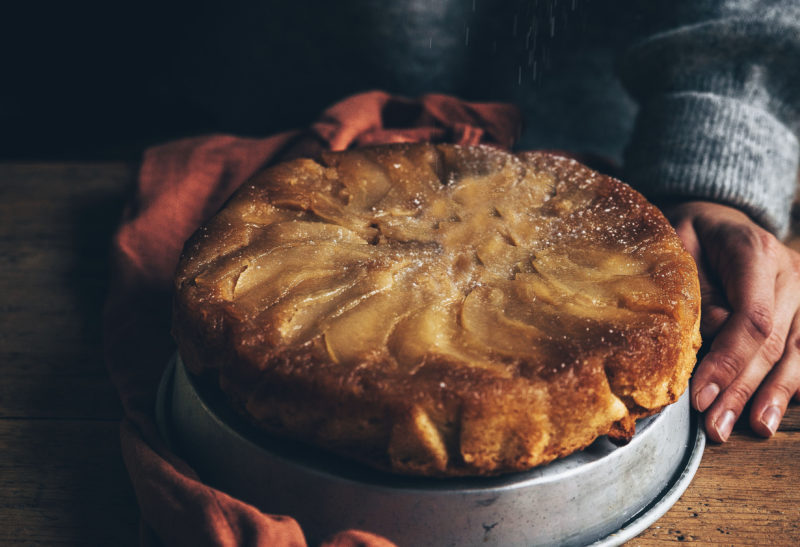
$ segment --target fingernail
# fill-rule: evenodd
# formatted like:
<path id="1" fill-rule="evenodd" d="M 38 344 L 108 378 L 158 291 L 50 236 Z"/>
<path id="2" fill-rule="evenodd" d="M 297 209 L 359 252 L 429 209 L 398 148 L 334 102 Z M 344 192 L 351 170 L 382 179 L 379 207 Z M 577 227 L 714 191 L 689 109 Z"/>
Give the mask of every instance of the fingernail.
<path id="1" fill-rule="evenodd" d="M 776 406 L 772 405 L 767 408 L 761 415 L 760 422 L 770 431 L 770 435 L 774 435 L 782 418 L 780 409 Z"/>
<path id="2" fill-rule="evenodd" d="M 700 412 L 704 411 L 713 403 L 720 391 L 719 386 L 713 383 L 709 383 L 700 390 L 695 397 L 695 408 Z"/>
<path id="3" fill-rule="evenodd" d="M 714 427 L 718 435 L 722 440 L 723 442 L 727 441 L 735 422 L 735 413 L 731 410 L 727 410 L 714 422 Z"/>

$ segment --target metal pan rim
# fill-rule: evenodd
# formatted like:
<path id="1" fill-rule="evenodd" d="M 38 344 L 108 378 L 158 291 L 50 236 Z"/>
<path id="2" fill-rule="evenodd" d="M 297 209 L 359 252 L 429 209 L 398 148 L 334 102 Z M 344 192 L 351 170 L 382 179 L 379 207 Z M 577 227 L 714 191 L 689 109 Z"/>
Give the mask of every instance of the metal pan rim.
<path id="1" fill-rule="evenodd" d="M 496 496 L 524 496 L 526 491 L 555 487 L 562 483 L 571 483 L 592 472 L 592 467 L 603 467 L 602 459 L 579 462 L 571 467 L 560 461 L 555 467 L 560 469 L 547 471 L 553 464 L 527 472 L 497 477 L 443 479 L 396 477 L 380 472 L 364 471 L 360 464 L 345 473 L 335 466 L 326 468 L 290 460 L 283 454 L 269 453 L 270 462 L 289 467 L 295 472 L 314 480 L 347 490 L 365 489 L 378 496 L 389 496 L 435 500 L 442 495 L 489 499 Z M 634 515 L 627 515 L 624 522 L 615 526 L 615 532 L 595 536 L 588 543 L 598 546 L 618 545 L 636 536 L 661 517 L 679 498 L 691 481 L 700 463 L 705 443 L 705 436 L 694 413 L 690 413 L 687 445 L 676 470 L 665 480 L 663 488 L 654 499 L 648 500 Z M 158 425 L 163 437 L 175 450 L 175 422 L 171 399 L 172 392 L 175 388 L 175 378 L 183 375 L 183 382 L 190 381 L 177 357 L 172 359 L 163 377 L 159 390 L 156 412 Z M 246 442 L 255 453 L 265 452 L 265 448 L 248 437 L 247 433 L 232 427 L 196 393 L 197 399 L 193 404 L 202 407 L 198 409 L 204 416 L 204 420 L 213 420 L 214 426 L 241 445 Z M 647 436 L 641 433 L 647 430 L 660 415 L 643 424 L 637 424 L 638 433 L 624 450 L 633 451 Z"/>

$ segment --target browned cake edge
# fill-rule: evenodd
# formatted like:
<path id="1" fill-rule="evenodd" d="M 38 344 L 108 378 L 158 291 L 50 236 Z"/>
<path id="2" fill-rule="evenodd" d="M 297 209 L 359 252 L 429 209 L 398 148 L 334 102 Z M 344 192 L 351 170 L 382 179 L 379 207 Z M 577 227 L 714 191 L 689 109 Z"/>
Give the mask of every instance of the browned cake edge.
<path id="1" fill-rule="evenodd" d="M 270 347 L 249 338 L 236 324 L 235 309 L 197 299 L 183 272 L 200 246 L 215 244 L 201 241 L 226 235 L 199 231 L 186 245 L 176 281 L 173 331 L 180 353 L 189 370 L 198 375 L 218 370 L 219 384 L 241 413 L 266 431 L 293 437 L 393 472 L 435 476 L 486 475 L 525 470 L 582 449 L 604 433 L 623 439 L 633 435 L 635 419 L 652 414 L 676 400 L 686 388 L 699 346 L 699 290 L 694 262 L 684 251 L 675 258 L 682 261 L 687 285 L 681 289 L 693 308 L 675 319 L 668 329 L 671 339 L 654 332 L 635 333 L 621 342 L 633 345 L 642 342 L 641 348 L 623 347 L 609 358 L 632 363 L 640 361 L 647 371 L 628 365 L 624 374 L 608 374 L 607 363 L 585 362 L 574 365 L 572 374 L 545 378 L 525 376 L 525 363 L 519 363 L 517 376 L 501 379 L 476 368 L 464 368 L 434 355 L 420 366 L 412 380 L 381 373 L 381 362 L 342 378 L 317 337 L 298 348 Z M 678 239 L 659 210 L 626 185 L 612 178 L 592 173 L 598 186 L 630 203 L 630 211 L 653 218 L 665 228 L 657 235 L 674 243 Z M 582 176 L 591 171 L 576 162 L 541 153 L 520 155 L 556 172 L 563 168 Z M 667 388 L 656 393 L 634 393 L 637 373 L 658 376 Z M 627 408 L 609 408 L 604 389 L 620 398 Z"/>

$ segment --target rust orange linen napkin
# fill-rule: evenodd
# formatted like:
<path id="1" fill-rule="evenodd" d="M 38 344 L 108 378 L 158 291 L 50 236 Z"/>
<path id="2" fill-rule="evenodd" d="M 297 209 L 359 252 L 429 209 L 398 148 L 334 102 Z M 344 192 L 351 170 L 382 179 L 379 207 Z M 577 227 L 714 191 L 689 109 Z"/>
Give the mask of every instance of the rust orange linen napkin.
<path id="1" fill-rule="evenodd" d="M 394 97 L 382 92 L 369 92 L 345 99 L 325 111 L 317 122 L 306 129 L 287 132 L 258 140 L 219 135 L 182 140 L 147 149 L 142 162 L 134 198 L 126 207 L 112 249 L 112 276 L 104 315 L 104 344 L 106 365 L 123 403 L 124 415 L 121 426 L 121 450 L 142 512 L 141 541 L 143 545 L 227 546 L 232 545 L 306 545 L 303 531 L 291 516 L 266 515 L 253 506 L 209 486 L 177 455 L 169 450 L 157 431 L 154 412 L 157 386 L 174 347 L 170 334 L 172 277 L 185 239 L 217 210 L 238 186 L 261 168 L 286 158 L 314 155 L 325 149 L 338 150 L 381 143 L 426 141 L 470 144 L 486 143 L 509 149 L 520 133 L 520 112 L 509 104 L 469 103 L 443 95 L 426 95 L 417 100 Z M 322 544 L 328 546 L 390 546 L 392 542 L 365 531 L 343 530 Z"/>

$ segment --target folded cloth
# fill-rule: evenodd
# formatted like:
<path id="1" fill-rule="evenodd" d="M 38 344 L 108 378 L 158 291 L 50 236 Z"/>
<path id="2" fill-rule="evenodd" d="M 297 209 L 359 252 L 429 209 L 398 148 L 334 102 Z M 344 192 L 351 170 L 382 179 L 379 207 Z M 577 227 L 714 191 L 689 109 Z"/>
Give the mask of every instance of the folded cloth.
<path id="1" fill-rule="evenodd" d="M 144 154 L 134 198 L 125 209 L 121 224 L 113 240 L 111 281 L 104 315 L 104 348 L 107 367 L 120 396 L 125 411 L 121 426 L 121 450 L 142 512 L 141 541 L 142 545 L 306 545 L 306 540 L 298 523 L 290 516 L 267 515 L 251 505 L 204 484 L 188 464 L 171 451 L 160 436 L 155 423 L 155 403 L 157 387 L 169 357 L 175 350 L 170 334 L 172 279 L 184 241 L 223 204 L 236 188 L 261 168 L 287 158 L 315 155 L 324 150 L 340 150 L 373 144 L 428 141 L 471 145 L 482 143 L 510 149 L 522 128 L 518 109 L 510 105 L 469 103 L 444 95 L 427 95 L 417 100 L 394 97 L 380 91 L 352 96 L 326 110 L 311 128 L 286 132 L 258 140 L 219 135 L 186 139 L 148 149 Z M 389 546 L 391 541 L 363 531 L 344 530 L 325 541 L 324 546 Z"/>

